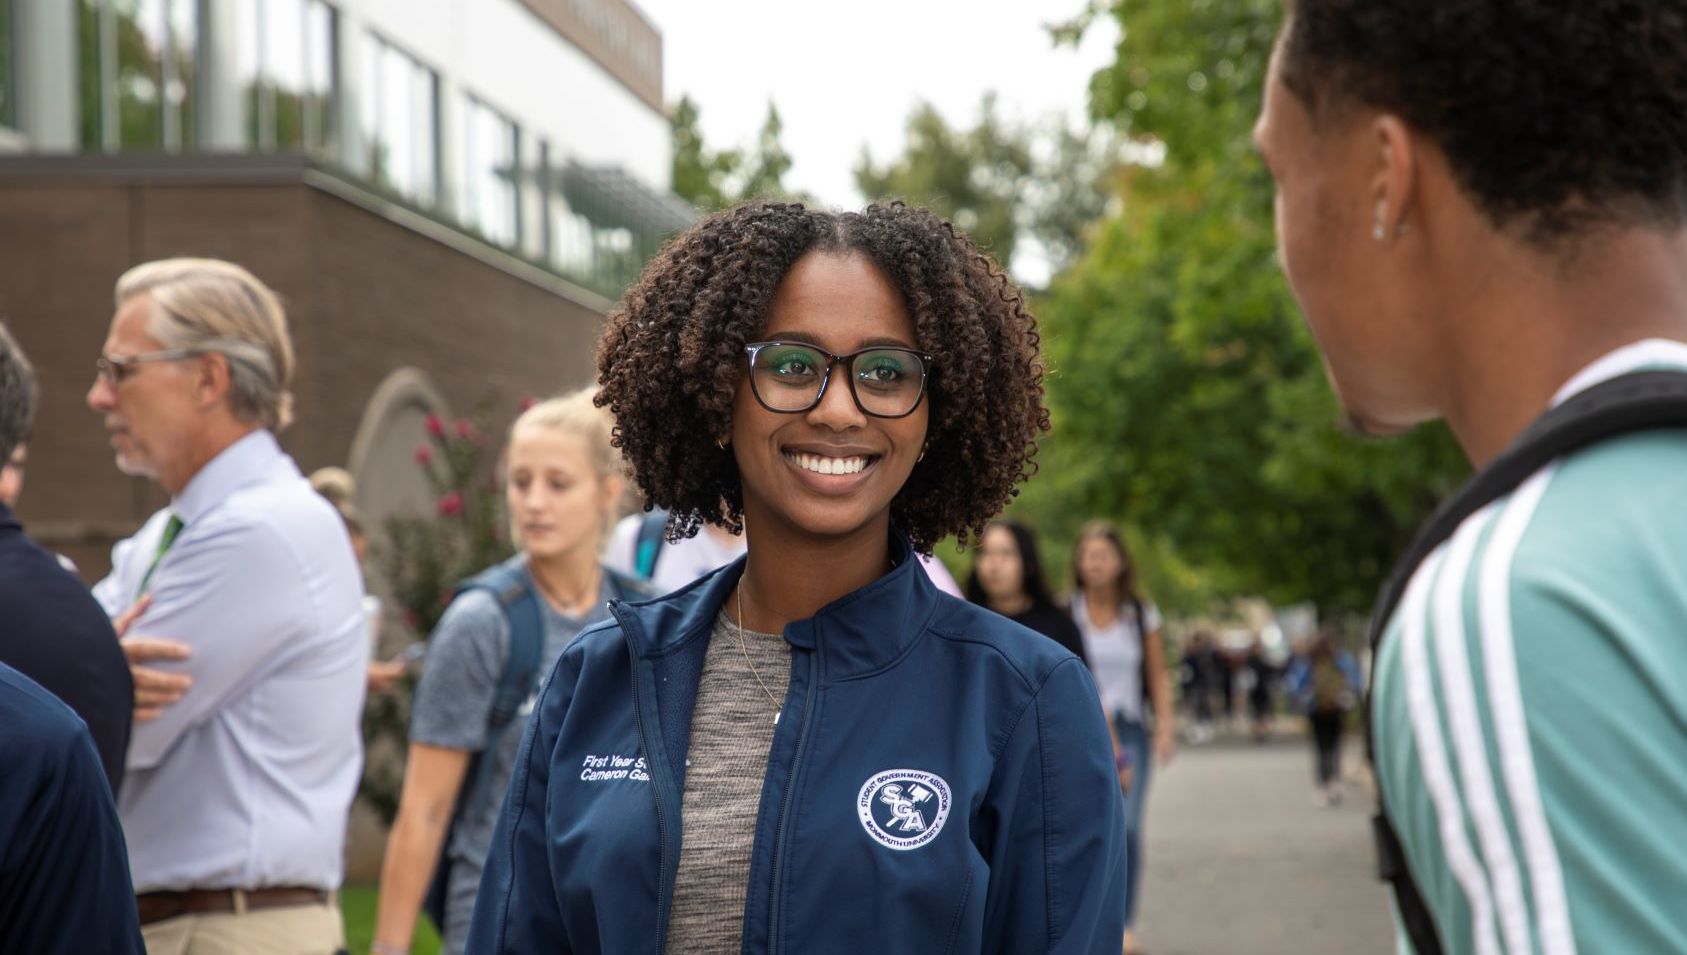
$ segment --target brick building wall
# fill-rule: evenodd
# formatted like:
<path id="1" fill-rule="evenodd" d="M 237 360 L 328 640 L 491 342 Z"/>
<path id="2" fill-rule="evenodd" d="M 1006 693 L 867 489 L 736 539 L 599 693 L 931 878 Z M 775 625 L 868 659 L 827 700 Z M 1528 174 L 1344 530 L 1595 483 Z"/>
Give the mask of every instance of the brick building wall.
<path id="1" fill-rule="evenodd" d="M 358 188 L 295 157 L 159 157 L 30 157 L 0 161 L 0 312 L 39 371 L 41 394 L 20 516 L 33 536 L 74 558 L 90 581 L 107 570 L 110 546 L 166 501 L 154 483 L 117 472 L 102 425 L 83 402 L 113 310 L 112 287 L 120 272 L 141 261 L 179 255 L 211 256 L 239 262 L 277 290 L 286 304 L 297 354 L 295 422 L 281 440 L 303 470 L 348 463 L 371 399 L 392 373 L 405 368 L 421 370 L 450 410 L 465 412 L 488 396 L 508 415 L 522 396 L 548 394 L 590 382 L 596 337 L 609 303 L 510 255 Z"/>

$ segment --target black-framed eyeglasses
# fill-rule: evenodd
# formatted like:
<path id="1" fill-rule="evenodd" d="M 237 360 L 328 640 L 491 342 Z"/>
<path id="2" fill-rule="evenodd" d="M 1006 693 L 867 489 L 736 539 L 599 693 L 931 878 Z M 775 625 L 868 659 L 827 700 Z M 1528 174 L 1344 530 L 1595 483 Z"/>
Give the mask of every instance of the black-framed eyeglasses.
<path id="1" fill-rule="evenodd" d="M 834 366 L 842 364 L 847 372 L 850 392 L 857 407 L 866 415 L 890 419 L 906 417 L 918 408 L 924 393 L 931 356 L 900 347 L 871 347 L 846 355 L 837 355 L 810 344 L 799 342 L 771 341 L 746 344 L 752 391 L 759 404 L 771 412 L 793 414 L 806 412 L 817 406 L 823 398 Z"/>
<path id="2" fill-rule="evenodd" d="M 96 376 L 108 384 L 114 386 L 120 385 L 136 370 L 136 366 L 146 363 L 181 360 L 204 354 L 200 349 L 170 349 L 125 356 L 112 356 L 102 355 L 95 360 Z"/>

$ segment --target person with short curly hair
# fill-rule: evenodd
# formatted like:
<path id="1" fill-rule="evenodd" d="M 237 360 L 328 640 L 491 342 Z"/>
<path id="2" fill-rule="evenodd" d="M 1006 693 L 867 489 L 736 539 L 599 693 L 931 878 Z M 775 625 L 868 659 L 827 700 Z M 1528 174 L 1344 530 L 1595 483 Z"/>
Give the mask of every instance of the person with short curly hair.
<path id="1" fill-rule="evenodd" d="M 1687 812 L 1687 700 L 1679 687 L 1687 665 L 1687 429 L 1655 428 L 1587 443 L 1513 483 L 1544 422 L 1635 391 L 1659 395 L 1687 384 L 1687 0 L 1292 0 L 1272 62 L 1254 138 L 1275 181 L 1280 257 L 1346 415 L 1364 432 L 1393 433 L 1442 417 L 1481 475 L 1442 513 L 1455 516 L 1485 488 L 1510 487 L 1460 520 L 1436 519 L 1454 533 L 1398 572 L 1378 623 L 1369 727 L 1382 810 L 1379 842 L 1404 931 L 1416 952 L 1687 952 Z"/>
<path id="2" fill-rule="evenodd" d="M 1123 929 L 1123 818 L 1100 701 L 1081 660 L 1028 629 L 935 589 L 916 558 L 944 537 L 977 535 L 1030 471 L 1037 436 L 1048 428 L 1036 326 L 1019 291 L 992 260 L 936 215 L 895 202 L 842 214 L 762 201 L 711 215 L 677 238 L 652 262 L 611 318 L 600 349 L 600 399 L 616 416 L 618 442 L 648 503 L 670 511 L 669 535 L 693 534 L 705 520 L 745 530 L 747 556 L 664 598 L 612 606 L 613 621 L 583 634 L 562 655 L 538 701 L 480 891 L 470 952 L 787 951 L 1119 952 Z"/>

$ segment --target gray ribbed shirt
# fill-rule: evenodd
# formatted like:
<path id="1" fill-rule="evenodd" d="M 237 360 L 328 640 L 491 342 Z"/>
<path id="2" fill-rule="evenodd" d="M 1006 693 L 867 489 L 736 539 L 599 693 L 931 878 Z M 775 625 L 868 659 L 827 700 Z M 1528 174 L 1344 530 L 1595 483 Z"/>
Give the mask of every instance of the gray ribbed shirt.
<path id="1" fill-rule="evenodd" d="M 682 803 L 682 846 L 668 928 L 667 952 L 690 955 L 739 952 L 751 852 L 764 777 L 778 710 L 767 694 L 783 703 L 789 680 L 791 648 L 781 635 L 745 631 L 741 643 L 738 628 L 724 611 L 717 617 L 706 654 L 693 714 Z"/>

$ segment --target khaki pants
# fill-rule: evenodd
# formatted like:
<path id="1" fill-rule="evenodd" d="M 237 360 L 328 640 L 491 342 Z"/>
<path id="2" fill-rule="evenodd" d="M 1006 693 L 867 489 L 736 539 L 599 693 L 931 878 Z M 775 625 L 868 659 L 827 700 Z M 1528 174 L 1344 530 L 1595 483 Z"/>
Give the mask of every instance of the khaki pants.
<path id="1" fill-rule="evenodd" d="M 231 913 L 185 915 L 145 925 L 142 932 L 148 955 L 331 955 L 345 948 L 344 932 L 337 896 L 331 894 L 327 904 L 292 906 Z"/>

